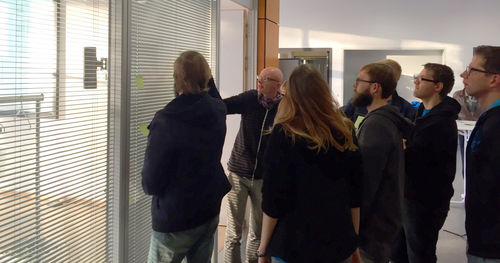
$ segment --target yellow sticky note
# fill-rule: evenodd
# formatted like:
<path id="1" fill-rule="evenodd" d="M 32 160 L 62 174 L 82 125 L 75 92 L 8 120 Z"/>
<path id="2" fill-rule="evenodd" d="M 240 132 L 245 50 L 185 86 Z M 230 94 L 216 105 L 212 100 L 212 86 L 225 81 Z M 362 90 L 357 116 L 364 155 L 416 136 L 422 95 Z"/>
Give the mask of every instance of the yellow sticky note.
<path id="1" fill-rule="evenodd" d="M 148 124 L 139 124 L 139 128 L 141 132 L 144 136 L 148 136 L 149 134 Z"/>
<path id="2" fill-rule="evenodd" d="M 358 116 L 354 124 L 355 128 L 358 129 L 361 123 L 364 119 L 366 117 L 359 115 L 361 116 Z"/>
<path id="3" fill-rule="evenodd" d="M 140 89 L 144 89 L 143 77 L 141 76 L 136 76 L 136 80 L 137 88 Z"/>

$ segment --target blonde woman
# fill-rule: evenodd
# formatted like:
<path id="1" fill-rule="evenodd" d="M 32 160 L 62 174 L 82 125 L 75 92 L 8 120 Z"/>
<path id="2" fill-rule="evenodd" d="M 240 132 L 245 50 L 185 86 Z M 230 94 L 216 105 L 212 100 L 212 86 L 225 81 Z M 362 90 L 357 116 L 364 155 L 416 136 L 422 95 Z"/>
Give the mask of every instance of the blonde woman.
<path id="1" fill-rule="evenodd" d="M 327 85 L 317 70 L 308 65 L 302 65 L 293 71 L 286 86 L 286 94 L 280 103 L 264 159 L 263 201 L 262 208 L 264 213 L 260 246 L 258 250 L 259 262 L 271 262 L 271 256 L 281 262 L 359 262 L 359 255 L 357 251 L 357 234 L 359 223 L 360 203 L 361 157 L 353 137 L 352 122 L 343 115 L 331 95 Z"/>

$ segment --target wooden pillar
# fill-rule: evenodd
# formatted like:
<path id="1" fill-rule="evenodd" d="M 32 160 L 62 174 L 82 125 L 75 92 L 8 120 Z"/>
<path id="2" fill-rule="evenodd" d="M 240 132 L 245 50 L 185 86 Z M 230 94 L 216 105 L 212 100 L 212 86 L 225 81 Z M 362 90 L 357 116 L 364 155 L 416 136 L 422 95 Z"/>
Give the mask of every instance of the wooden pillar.
<path id="1" fill-rule="evenodd" d="M 280 0 L 258 0 L 258 36 L 257 43 L 258 41 L 257 52 L 257 71 L 259 74 L 262 69 L 269 66 L 278 67 L 279 65 L 278 57 L 279 41 L 279 10 Z"/>

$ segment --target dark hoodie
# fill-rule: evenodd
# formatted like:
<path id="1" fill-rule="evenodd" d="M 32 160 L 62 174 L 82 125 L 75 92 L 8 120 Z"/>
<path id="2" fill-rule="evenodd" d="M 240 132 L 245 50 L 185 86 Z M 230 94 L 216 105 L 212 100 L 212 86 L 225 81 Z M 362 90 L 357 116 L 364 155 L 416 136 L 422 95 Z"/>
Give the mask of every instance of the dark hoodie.
<path id="1" fill-rule="evenodd" d="M 390 247 L 401 227 L 402 215 L 402 207 L 404 184 L 404 153 L 402 140 L 412 127 L 411 122 L 400 114 L 397 107 L 390 105 L 386 105 L 369 113 L 360 125 L 357 135 L 363 160 L 364 176 L 362 186 L 362 198 L 360 228 L 360 247 L 375 261 L 387 261 L 391 252 Z"/>
<path id="2" fill-rule="evenodd" d="M 146 194 L 153 195 L 152 206 L 152 225 L 154 230 L 160 232 L 176 232 L 194 228 L 205 223 L 219 214 L 222 197 L 230 190 L 230 185 L 225 175 L 220 161 L 226 130 L 226 110 L 223 102 L 205 93 L 200 95 L 184 94 L 174 99 L 161 110 L 157 112 L 149 127 L 150 131 L 142 173 L 142 185 Z"/>
<path id="3" fill-rule="evenodd" d="M 407 147 L 405 151 L 406 159 L 406 176 L 405 197 L 412 202 L 417 202 L 429 209 L 448 210 L 450 200 L 453 194 L 453 188 L 452 183 L 454 179 L 456 167 L 457 133 L 457 127 L 456 120 L 461 108 L 460 104 L 453 98 L 446 96 L 441 102 L 430 110 L 425 116 L 421 116 L 425 106 L 421 104 L 417 111 L 415 122 L 415 127 L 411 132 L 407 142 Z"/>

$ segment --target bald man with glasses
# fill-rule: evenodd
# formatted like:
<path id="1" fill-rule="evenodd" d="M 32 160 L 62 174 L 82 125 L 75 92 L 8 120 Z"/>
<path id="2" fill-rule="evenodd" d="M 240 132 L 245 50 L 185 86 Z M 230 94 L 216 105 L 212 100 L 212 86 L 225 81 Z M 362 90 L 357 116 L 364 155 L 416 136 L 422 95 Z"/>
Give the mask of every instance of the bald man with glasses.
<path id="1" fill-rule="evenodd" d="M 224 263 L 242 263 L 240 252 L 243 222 L 246 208 L 247 198 L 250 197 L 251 204 L 250 221 L 246 249 L 246 262 L 258 262 L 257 251 L 260 244 L 262 217 L 261 205 L 262 201 L 262 160 L 268 136 L 266 132 L 272 126 L 282 95 L 279 91 L 283 76 L 282 72 L 278 68 L 268 67 L 261 71 L 257 79 L 257 88 L 223 100 L 226 105 L 228 114 L 241 114 L 241 123 L 228 164 L 229 174 L 228 178 L 233 187 L 227 196 L 227 220 Z"/>
<path id="2" fill-rule="evenodd" d="M 465 225 L 466 229 L 468 246 L 467 257 L 469 263 L 481 262 L 486 263 L 500 263 L 500 137 L 500 46 L 478 46 L 473 49 L 473 59 L 461 75 L 467 94 L 476 97 L 485 111 L 479 118 L 471 135 L 468 142 L 466 152 L 466 197 L 465 201 L 466 219 Z"/>

